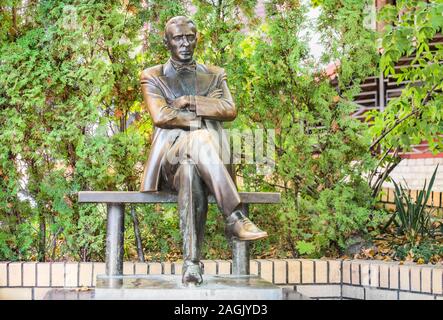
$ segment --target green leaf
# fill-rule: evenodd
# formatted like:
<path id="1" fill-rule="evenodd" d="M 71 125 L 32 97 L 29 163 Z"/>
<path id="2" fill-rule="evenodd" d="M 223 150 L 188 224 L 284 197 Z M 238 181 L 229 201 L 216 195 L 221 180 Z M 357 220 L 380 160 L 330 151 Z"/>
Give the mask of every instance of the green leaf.
<path id="1" fill-rule="evenodd" d="M 296 247 L 298 251 L 301 255 L 309 255 L 315 252 L 315 245 L 310 242 L 302 241 L 297 241 Z"/>

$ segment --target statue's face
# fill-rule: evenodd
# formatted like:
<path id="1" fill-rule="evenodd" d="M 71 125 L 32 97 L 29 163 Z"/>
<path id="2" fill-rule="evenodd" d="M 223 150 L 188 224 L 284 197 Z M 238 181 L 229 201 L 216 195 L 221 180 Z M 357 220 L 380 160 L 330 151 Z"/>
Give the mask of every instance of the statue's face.
<path id="1" fill-rule="evenodd" d="M 187 23 L 180 24 L 173 24 L 169 26 L 166 32 L 166 44 L 170 52 L 173 59 L 182 62 L 187 62 L 191 61 L 193 56 L 197 41 L 196 36 L 196 30 L 193 24 Z"/>

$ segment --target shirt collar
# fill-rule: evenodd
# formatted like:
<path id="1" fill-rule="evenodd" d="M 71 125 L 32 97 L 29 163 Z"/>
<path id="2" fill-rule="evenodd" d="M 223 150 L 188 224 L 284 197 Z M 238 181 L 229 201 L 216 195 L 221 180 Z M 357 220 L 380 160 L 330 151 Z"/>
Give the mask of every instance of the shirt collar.
<path id="1" fill-rule="evenodd" d="M 178 73 L 183 72 L 195 72 L 196 70 L 197 65 L 194 59 L 187 63 L 174 60 L 175 59 L 170 58 L 171 65 L 173 66 L 173 67 Z"/>

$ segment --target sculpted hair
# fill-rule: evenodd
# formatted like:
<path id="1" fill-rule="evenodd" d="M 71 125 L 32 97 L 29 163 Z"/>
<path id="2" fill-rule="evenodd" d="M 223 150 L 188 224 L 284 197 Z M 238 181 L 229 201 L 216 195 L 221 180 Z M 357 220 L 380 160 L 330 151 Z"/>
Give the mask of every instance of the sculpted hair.
<path id="1" fill-rule="evenodd" d="M 171 25 L 178 24 L 190 24 L 194 26 L 195 32 L 197 32 L 197 28 L 195 23 L 189 18 L 185 16 L 178 16 L 174 17 L 169 20 L 168 21 L 165 26 L 164 36 L 165 40 L 167 37 L 167 33 L 168 29 Z"/>

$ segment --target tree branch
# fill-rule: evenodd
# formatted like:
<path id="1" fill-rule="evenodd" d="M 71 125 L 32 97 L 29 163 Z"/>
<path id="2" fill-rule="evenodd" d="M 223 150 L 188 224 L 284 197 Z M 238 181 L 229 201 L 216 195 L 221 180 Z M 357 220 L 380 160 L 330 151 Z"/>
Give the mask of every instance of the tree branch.
<path id="1" fill-rule="evenodd" d="M 398 157 L 398 153 L 401 147 L 397 147 L 394 152 L 394 157 L 396 157 L 395 161 L 382 173 L 384 174 L 379 175 L 379 176 L 376 182 L 372 188 L 373 192 L 372 193 L 372 197 L 375 198 L 378 194 L 379 193 L 384 182 L 389 175 L 401 161 L 401 158 Z"/>
<path id="2" fill-rule="evenodd" d="M 369 149 L 372 150 L 373 150 L 375 146 L 376 146 L 391 132 L 399 125 L 408 119 L 412 116 L 419 112 L 421 110 L 415 110 L 413 111 L 402 118 L 401 119 L 397 119 L 392 127 L 386 130 L 383 130 L 381 135 L 372 143 Z"/>
<path id="3" fill-rule="evenodd" d="M 371 144 L 370 149 L 372 151 L 374 147 L 379 144 L 381 140 L 382 140 L 399 125 L 408 119 L 412 116 L 420 112 L 422 110 L 413 108 L 413 110 L 408 114 L 402 118 L 401 119 L 397 119 L 392 127 L 388 129 L 382 131 L 381 135 Z M 424 107 L 430 99 L 432 94 L 435 90 L 438 85 L 439 84 L 435 84 L 427 93 L 421 103 Z"/>
<path id="4" fill-rule="evenodd" d="M 377 164 L 375 168 L 370 175 L 368 179 L 370 186 L 371 184 L 373 179 L 378 169 L 384 160 L 387 156 L 392 150 L 392 145 L 385 153 L 382 157 Z"/>

